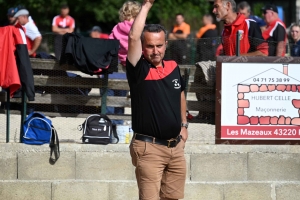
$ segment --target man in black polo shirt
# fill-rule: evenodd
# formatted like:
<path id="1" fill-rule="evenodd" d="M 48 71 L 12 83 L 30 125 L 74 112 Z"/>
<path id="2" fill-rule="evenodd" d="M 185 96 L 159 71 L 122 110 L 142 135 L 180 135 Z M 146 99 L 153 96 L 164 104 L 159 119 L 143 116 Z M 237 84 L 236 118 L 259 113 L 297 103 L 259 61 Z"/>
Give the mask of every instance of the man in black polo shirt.
<path id="1" fill-rule="evenodd" d="M 184 92 L 185 85 L 180 74 L 180 70 L 175 61 L 169 61 L 163 60 L 166 48 L 166 30 L 160 25 L 145 25 L 146 17 L 155 0 L 144 0 L 141 10 L 134 22 L 129 35 L 128 53 L 126 66 L 127 76 L 131 94 L 132 118 L 132 127 L 135 134 L 130 145 L 130 152 L 133 164 L 136 168 L 136 175 L 139 191 L 139 200 L 150 199 L 182 199 L 184 196 L 184 189 L 186 173 L 186 164 L 184 154 L 184 146 L 188 136 L 187 129 L 188 124 L 186 118 L 186 102 Z"/>

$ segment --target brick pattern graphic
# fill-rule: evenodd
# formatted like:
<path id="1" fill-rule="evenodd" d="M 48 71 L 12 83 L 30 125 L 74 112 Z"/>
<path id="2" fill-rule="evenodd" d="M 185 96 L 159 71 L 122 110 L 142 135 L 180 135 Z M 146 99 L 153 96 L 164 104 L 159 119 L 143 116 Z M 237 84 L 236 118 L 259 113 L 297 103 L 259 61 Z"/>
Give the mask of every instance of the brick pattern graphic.
<path id="1" fill-rule="evenodd" d="M 275 116 L 246 116 L 244 110 L 246 108 L 250 108 L 251 103 L 248 99 L 244 99 L 245 93 L 264 92 L 280 91 L 283 92 L 296 92 L 300 93 L 300 85 L 288 84 L 277 84 L 279 85 L 269 84 L 270 85 L 263 84 L 259 85 L 255 84 L 248 85 L 240 84 L 237 87 L 237 99 L 238 103 L 237 114 L 237 125 L 248 125 L 246 124 L 254 125 L 300 125 L 300 117 L 293 118 L 286 116 L 281 115 L 277 117 Z M 293 106 L 297 109 L 300 116 L 300 99 L 293 99 L 291 102 Z"/>

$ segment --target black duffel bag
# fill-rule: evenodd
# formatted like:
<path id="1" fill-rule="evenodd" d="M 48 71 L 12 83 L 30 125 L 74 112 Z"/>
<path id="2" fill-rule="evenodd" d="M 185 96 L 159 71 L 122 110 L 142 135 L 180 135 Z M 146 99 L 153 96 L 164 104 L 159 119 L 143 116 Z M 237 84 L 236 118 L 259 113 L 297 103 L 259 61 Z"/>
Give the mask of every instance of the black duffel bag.
<path id="1" fill-rule="evenodd" d="M 95 114 L 88 116 L 81 126 L 79 124 L 78 130 L 83 131 L 82 141 L 83 143 L 92 144 L 101 144 L 106 145 L 110 143 L 118 143 L 119 139 L 116 130 L 116 126 L 112 124 L 111 120 L 105 115 L 101 114 Z M 112 141 L 116 140 L 116 142 Z"/>

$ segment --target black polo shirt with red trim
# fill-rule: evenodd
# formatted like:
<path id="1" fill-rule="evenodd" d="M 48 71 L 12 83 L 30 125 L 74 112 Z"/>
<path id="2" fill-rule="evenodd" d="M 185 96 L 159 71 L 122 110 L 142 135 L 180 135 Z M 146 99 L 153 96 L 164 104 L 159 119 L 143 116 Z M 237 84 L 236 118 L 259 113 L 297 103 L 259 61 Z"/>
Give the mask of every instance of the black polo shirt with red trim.
<path id="1" fill-rule="evenodd" d="M 268 25 L 266 29 L 262 34 L 264 39 L 268 41 L 269 47 L 269 56 L 276 56 L 278 42 L 285 42 L 287 37 L 286 30 L 286 26 L 279 18 Z M 286 52 L 284 50 L 281 56 L 284 56 Z"/>
<path id="2" fill-rule="evenodd" d="M 142 56 L 135 67 L 127 60 L 126 63 L 126 69 L 127 77 L 130 89 L 131 99 L 132 121 L 132 128 L 134 132 L 162 139 L 169 139 L 174 138 L 180 134 L 181 126 L 181 93 L 185 88 L 185 83 L 180 73 L 179 67 L 175 61 L 171 61 L 163 60 L 163 66 L 159 67 L 156 67 L 149 62 Z"/>

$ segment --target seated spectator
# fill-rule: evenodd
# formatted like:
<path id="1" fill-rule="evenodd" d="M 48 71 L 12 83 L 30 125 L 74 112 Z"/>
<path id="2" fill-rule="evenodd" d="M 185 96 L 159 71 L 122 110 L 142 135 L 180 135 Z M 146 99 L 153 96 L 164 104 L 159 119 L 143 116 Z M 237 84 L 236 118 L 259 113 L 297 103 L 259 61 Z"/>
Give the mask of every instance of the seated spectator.
<path id="1" fill-rule="evenodd" d="M 56 34 L 55 37 L 54 47 L 55 49 L 55 57 L 58 59 L 56 60 L 60 60 L 62 48 L 62 35 L 67 34 L 65 33 L 70 33 L 74 32 L 75 26 L 75 20 L 69 14 L 70 10 L 68 5 L 64 3 L 63 3 L 60 8 L 60 15 L 58 15 L 53 18 L 52 25 L 52 32 Z"/>
<path id="2" fill-rule="evenodd" d="M 216 25 L 214 24 L 213 23 L 213 16 L 209 14 L 205 14 L 202 19 L 203 27 L 201 27 L 196 35 L 197 41 L 197 61 L 202 61 L 215 60 L 215 56 L 216 50 L 217 47 L 219 42 L 217 41 L 218 33 L 216 29 Z"/>
<path id="3" fill-rule="evenodd" d="M 107 39 L 109 38 L 109 35 L 104 33 L 102 33 L 102 29 L 98 26 L 93 26 L 91 30 L 89 31 L 90 35 L 90 37 L 94 38 Z"/>
<path id="4" fill-rule="evenodd" d="M 293 41 L 293 44 L 291 44 L 291 56 L 300 56 L 300 25 L 298 24 L 293 24 L 290 29 L 290 34 Z"/>
<path id="5" fill-rule="evenodd" d="M 110 35 L 109 34 L 109 39 L 118 39 L 120 42 L 120 44 L 119 55 L 118 55 L 121 65 L 122 63 L 123 69 L 125 72 L 125 67 L 128 48 L 128 35 L 134 20 L 138 14 L 141 8 L 141 4 L 139 2 L 135 1 L 128 1 L 123 4 L 119 11 L 119 18 L 121 22 L 118 23 L 113 29 Z"/>
<path id="6" fill-rule="evenodd" d="M 170 43 L 171 59 L 176 61 L 179 64 L 186 64 L 187 62 L 187 53 L 188 55 L 187 49 L 187 45 L 186 40 L 190 34 L 190 25 L 185 22 L 183 14 L 179 13 L 177 14 L 176 15 L 176 23 L 173 27 L 171 33 L 169 33 L 168 38 L 169 40 L 173 40 L 174 41 L 169 41 Z"/>
<path id="7" fill-rule="evenodd" d="M 14 17 L 17 19 L 18 23 L 24 27 L 25 27 L 25 31 L 27 43 L 28 52 L 30 57 L 35 57 L 36 55 L 36 51 L 40 45 L 42 40 L 42 37 L 37 27 L 29 14 L 29 11 L 26 9 L 20 9 L 15 13 Z"/>

